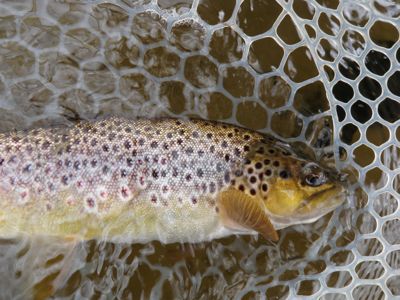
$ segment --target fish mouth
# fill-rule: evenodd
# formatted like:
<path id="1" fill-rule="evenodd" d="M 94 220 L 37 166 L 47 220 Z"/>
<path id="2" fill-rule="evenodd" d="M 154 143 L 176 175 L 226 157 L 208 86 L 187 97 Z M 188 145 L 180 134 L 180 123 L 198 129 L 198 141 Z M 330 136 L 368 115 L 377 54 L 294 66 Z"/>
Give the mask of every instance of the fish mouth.
<path id="1" fill-rule="evenodd" d="M 331 187 L 325 190 L 319 192 L 309 197 L 302 202 L 296 210 L 289 216 L 280 216 L 273 214 L 269 215 L 271 221 L 274 225 L 275 229 L 281 229 L 290 226 L 298 224 L 305 224 L 312 223 L 335 209 L 344 202 L 346 196 L 344 186 L 339 184 Z"/>

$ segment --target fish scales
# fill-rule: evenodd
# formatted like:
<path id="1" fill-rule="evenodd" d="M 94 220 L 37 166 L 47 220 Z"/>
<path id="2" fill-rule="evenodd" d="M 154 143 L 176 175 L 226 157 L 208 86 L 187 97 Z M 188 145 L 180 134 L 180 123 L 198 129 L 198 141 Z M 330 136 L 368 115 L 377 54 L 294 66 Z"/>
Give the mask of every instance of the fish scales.
<path id="1" fill-rule="evenodd" d="M 58 222 L 62 224 L 67 219 L 75 220 L 84 219 L 86 215 L 106 215 L 123 207 L 134 212 L 135 207 L 145 210 L 162 211 L 161 215 L 168 217 L 169 213 L 176 214 L 185 209 L 189 218 L 193 207 L 202 207 L 203 213 L 215 214 L 215 194 L 230 182 L 231 172 L 243 159 L 245 151 L 253 141 L 262 139 L 261 135 L 249 133 L 239 128 L 231 128 L 204 121 L 150 120 L 128 121 L 115 118 L 109 120 L 90 123 L 82 123 L 70 128 L 38 129 L 27 132 L 4 134 L 0 135 L 2 211 L 7 211 L 6 207 L 21 206 L 31 211 L 29 219 L 56 211 L 70 210 L 77 214 L 71 216 L 67 215 L 51 221 L 53 225 Z M 48 224 L 43 224 L 41 232 L 52 231 L 45 228 Z"/>
<path id="2" fill-rule="evenodd" d="M 76 236 L 86 238 L 121 238 L 136 241 L 160 240 L 164 242 L 187 241 L 195 242 L 227 235 L 234 232 L 223 224 L 218 205 L 218 196 L 229 188 L 255 197 L 262 196 L 266 199 L 269 181 L 264 178 L 277 176 L 284 166 L 304 164 L 304 161 L 295 160 L 287 150 L 274 147 L 261 134 L 233 126 L 205 121 L 164 119 L 156 120 L 128 120 L 117 118 L 90 122 L 82 122 L 67 128 L 37 129 L 0 135 L 0 236 L 8 236 L 20 233 L 62 236 Z M 263 145 L 256 151 L 269 152 L 268 157 L 276 157 L 273 162 L 263 156 L 261 161 L 250 161 L 248 157 L 259 144 Z"/>

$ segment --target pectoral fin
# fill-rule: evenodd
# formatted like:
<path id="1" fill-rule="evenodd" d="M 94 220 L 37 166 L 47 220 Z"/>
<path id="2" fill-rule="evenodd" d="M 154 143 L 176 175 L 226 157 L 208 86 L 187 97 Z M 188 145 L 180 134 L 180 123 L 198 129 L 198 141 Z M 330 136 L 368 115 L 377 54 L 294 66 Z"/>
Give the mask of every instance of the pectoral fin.
<path id="1" fill-rule="evenodd" d="M 265 238 L 270 240 L 277 241 L 279 238 L 278 234 L 271 223 L 266 213 L 262 202 L 258 198 L 250 196 L 238 190 L 232 188 L 222 192 L 219 196 L 218 203 L 223 223 L 228 227 L 244 227 L 258 232 Z"/>

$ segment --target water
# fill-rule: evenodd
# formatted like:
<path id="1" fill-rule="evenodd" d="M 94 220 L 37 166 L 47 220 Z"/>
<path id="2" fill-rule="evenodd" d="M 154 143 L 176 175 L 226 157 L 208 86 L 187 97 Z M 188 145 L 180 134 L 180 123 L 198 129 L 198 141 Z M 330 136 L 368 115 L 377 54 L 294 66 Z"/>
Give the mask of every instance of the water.
<path id="1" fill-rule="evenodd" d="M 0 4 L 0 131 L 6 131 L 63 124 L 67 126 L 81 119 L 91 119 L 112 115 L 130 117 L 195 117 L 222 121 L 273 134 L 291 142 L 298 150 L 327 164 L 338 166 L 350 174 L 352 196 L 342 207 L 312 224 L 300 225 L 282 230 L 278 244 L 256 237 L 236 236 L 199 244 L 115 244 L 104 241 L 88 241 L 73 245 L 67 241 L 43 237 L 0 240 L 0 299 L 83 299 L 284 299 L 310 296 L 323 299 L 338 299 L 351 296 L 357 299 L 381 299 L 400 294 L 398 213 L 399 185 L 398 147 L 390 146 L 400 142 L 398 74 L 400 59 L 398 20 L 400 9 L 396 1 L 269 1 L 199 0 L 194 1 L 138 0 L 104 1 L 2 0 Z M 372 279 L 367 285 L 359 279 Z"/>

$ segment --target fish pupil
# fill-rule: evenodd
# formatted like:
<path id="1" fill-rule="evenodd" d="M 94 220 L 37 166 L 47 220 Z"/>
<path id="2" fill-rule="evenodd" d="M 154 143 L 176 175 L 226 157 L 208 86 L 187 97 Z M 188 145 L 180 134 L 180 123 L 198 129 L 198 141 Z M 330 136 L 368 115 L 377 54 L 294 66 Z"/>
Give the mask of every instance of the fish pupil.
<path id="1" fill-rule="evenodd" d="M 305 177 L 305 181 L 307 185 L 315 187 L 322 185 L 324 182 L 322 176 L 321 176 L 314 174 L 310 174 Z"/>

